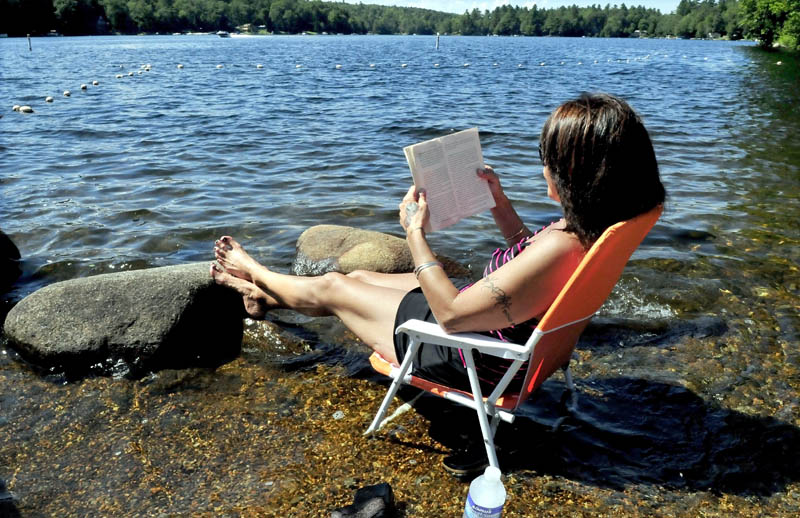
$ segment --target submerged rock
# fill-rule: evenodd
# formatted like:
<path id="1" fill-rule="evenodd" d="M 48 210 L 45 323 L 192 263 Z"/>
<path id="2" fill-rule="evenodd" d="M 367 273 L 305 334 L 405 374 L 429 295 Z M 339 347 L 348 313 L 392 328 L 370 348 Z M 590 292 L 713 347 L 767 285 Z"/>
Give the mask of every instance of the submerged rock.
<path id="1" fill-rule="evenodd" d="M 61 367 L 68 370 L 82 370 L 97 362 L 112 359 L 124 361 L 133 367 L 153 369 L 168 367 L 177 368 L 202 365 L 217 365 L 236 356 L 240 352 L 243 330 L 243 307 L 241 297 L 231 290 L 215 284 L 209 275 L 207 262 L 108 274 L 59 282 L 38 290 L 18 303 L 7 315 L 4 330 L 9 339 L 26 358 L 37 364 Z"/>
<path id="2" fill-rule="evenodd" d="M 349 506 L 335 510 L 331 514 L 331 518 L 390 518 L 396 516 L 395 499 L 391 486 L 387 483 L 379 484 L 362 488 L 356 491 L 353 504 Z"/>
<path id="3" fill-rule="evenodd" d="M 19 250 L 10 238 L 0 230 L 0 290 L 4 290 L 12 285 L 18 279 L 21 274 L 19 263 L 21 256 Z"/>
<path id="4" fill-rule="evenodd" d="M 333 271 L 348 273 L 357 270 L 365 270 L 384 273 L 401 273 L 414 271 L 413 259 L 404 239 L 379 232 L 364 230 L 351 227 L 332 225 L 320 225 L 309 228 L 301 234 L 297 242 L 297 252 L 291 271 L 297 275 L 319 275 Z M 453 277 L 466 277 L 469 273 L 467 269 L 448 258 L 439 256 L 438 259 L 443 263 L 448 274 Z"/>

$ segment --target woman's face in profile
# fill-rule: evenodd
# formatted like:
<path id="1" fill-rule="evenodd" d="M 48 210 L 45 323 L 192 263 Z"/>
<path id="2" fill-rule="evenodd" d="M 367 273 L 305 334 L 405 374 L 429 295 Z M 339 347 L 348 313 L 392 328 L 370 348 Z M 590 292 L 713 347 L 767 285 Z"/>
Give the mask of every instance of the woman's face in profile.
<path id="1" fill-rule="evenodd" d="M 546 181 L 547 185 L 547 194 L 549 198 L 555 201 L 560 203 L 560 198 L 557 191 L 555 184 L 551 176 L 549 168 L 546 164 L 543 168 L 543 175 Z"/>

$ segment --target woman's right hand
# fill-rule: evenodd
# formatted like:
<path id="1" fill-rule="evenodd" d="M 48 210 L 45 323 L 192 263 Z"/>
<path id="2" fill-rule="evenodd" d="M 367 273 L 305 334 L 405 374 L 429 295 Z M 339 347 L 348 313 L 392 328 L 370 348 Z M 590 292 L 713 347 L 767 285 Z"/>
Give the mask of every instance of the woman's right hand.
<path id="1" fill-rule="evenodd" d="M 491 193 L 495 201 L 496 205 L 499 205 L 507 200 L 500 182 L 499 177 L 491 166 L 486 165 L 483 169 L 478 169 L 477 172 L 478 177 L 488 182 Z"/>

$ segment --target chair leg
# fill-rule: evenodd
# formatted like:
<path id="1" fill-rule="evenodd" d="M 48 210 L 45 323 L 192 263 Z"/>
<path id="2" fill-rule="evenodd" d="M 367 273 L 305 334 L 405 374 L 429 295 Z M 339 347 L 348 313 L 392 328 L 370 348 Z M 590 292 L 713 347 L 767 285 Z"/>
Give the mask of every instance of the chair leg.
<path id="1" fill-rule="evenodd" d="M 399 370 L 398 375 L 393 379 L 377 413 L 369 427 L 362 435 L 367 435 L 372 434 L 379 429 L 383 418 L 410 368 L 412 363 L 412 359 L 419 344 L 412 339 Z"/>
<path id="2" fill-rule="evenodd" d="M 489 423 L 474 363 L 473 354 L 472 350 L 466 350 L 464 356 L 467 366 L 467 370 L 471 388 L 482 433 L 487 455 L 490 465 L 499 469 L 499 464 L 497 458 L 494 442 L 494 430 L 496 430 L 496 424 L 493 428 Z M 493 420 L 497 419 L 493 415 Z"/>

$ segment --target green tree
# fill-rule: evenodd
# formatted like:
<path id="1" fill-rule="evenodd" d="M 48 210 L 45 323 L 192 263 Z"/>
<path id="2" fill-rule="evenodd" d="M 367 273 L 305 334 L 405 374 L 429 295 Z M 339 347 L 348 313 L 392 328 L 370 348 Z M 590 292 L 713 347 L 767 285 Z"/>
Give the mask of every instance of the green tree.
<path id="1" fill-rule="evenodd" d="M 507 9 L 495 26 L 493 33 L 501 35 L 508 35 L 519 34 L 520 22 L 516 11 L 512 9 Z"/>
<path id="2" fill-rule="evenodd" d="M 771 48 L 783 29 L 785 24 L 792 14 L 796 17 L 800 7 L 800 1 L 796 0 L 741 0 L 742 19 L 745 32 L 749 37 L 757 38 L 760 46 L 767 48 Z"/>
<path id="3" fill-rule="evenodd" d="M 96 32 L 98 18 L 102 13 L 95 2 L 91 0 L 53 0 L 53 6 L 54 14 L 59 23 L 60 28 L 63 33 L 71 35 L 80 34 L 90 34 Z"/>
<path id="4" fill-rule="evenodd" d="M 57 26 L 52 0 L 0 0 L 0 33 L 8 34 L 14 36 L 23 36 L 27 34 L 33 35 L 46 33 Z"/>

